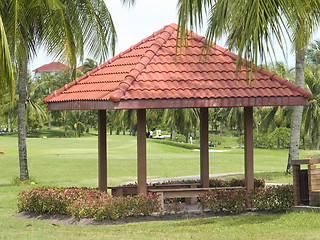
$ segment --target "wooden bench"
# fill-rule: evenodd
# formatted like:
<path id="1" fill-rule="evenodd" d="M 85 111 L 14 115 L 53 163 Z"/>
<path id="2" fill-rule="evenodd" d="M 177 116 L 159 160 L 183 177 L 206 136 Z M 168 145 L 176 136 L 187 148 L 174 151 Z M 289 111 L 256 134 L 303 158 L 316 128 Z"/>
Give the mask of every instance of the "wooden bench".
<path id="1" fill-rule="evenodd" d="M 136 185 L 129 185 L 127 186 L 109 187 L 107 188 L 112 190 L 111 191 L 112 196 L 118 196 L 116 197 L 131 195 L 137 195 L 138 193 L 138 189 Z M 158 184 L 148 185 L 147 187 L 147 191 L 155 189 L 170 189 L 191 188 L 196 188 L 200 186 L 200 184 L 198 183 L 193 183 L 189 184 Z"/>
<path id="2" fill-rule="evenodd" d="M 158 194 L 159 198 L 160 208 L 164 210 L 164 199 L 167 198 L 191 198 L 195 199 L 201 195 L 207 193 L 212 190 L 232 190 L 247 189 L 244 187 L 220 187 L 216 188 L 185 188 L 175 189 L 171 188 L 165 189 L 148 189 L 148 192 L 154 193 Z"/>

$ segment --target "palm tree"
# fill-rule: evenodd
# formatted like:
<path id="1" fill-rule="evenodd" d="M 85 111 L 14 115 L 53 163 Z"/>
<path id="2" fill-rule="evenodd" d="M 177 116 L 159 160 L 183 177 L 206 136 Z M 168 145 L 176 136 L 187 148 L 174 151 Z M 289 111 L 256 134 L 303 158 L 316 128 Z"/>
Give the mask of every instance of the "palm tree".
<path id="1" fill-rule="evenodd" d="M 97 61 L 96 63 L 93 59 L 87 58 L 83 64 L 81 70 L 82 73 L 84 74 L 90 71 L 98 66 Z"/>
<path id="2" fill-rule="evenodd" d="M 307 58 L 310 62 L 312 65 L 316 66 L 320 64 L 320 41 L 318 40 L 317 39 L 314 43 L 310 44 L 309 49 L 307 51 Z"/>
<path id="3" fill-rule="evenodd" d="M 18 138 L 19 148 L 20 178 L 22 181 L 29 178 L 27 162 L 26 131 L 25 125 L 26 121 L 25 116 L 27 95 L 26 93 L 27 71 L 28 62 L 36 53 L 37 48 L 41 46 L 45 47 L 50 55 L 59 59 L 68 64 L 73 70 L 73 75 L 75 78 L 77 57 L 82 59 L 85 47 L 87 47 L 88 54 L 92 55 L 96 58 L 100 57 L 101 61 L 105 60 L 108 56 L 110 48 L 113 54 L 116 38 L 115 29 L 109 12 L 103 0 L 79 0 L 75 1 L 61 0 L 45 0 L 41 1 L 37 0 L 3 0 L 0 6 L 0 12 L 6 32 L 13 58 L 18 70 L 18 92 L 19 96 L 18 113 Z"/>
<path id="4" fill-rule="evenodd" d="M 179 131 L 177 132 L 186 136 L 186 143 L 188 142 L 189 138 L 189 134 L 199 122 L 199 117 L 200 113 L 199 109 L 191 108 L 187 108 L 189 109 L 165 109 L 163 113 L 162 118 L 163 123 L 167 124 L 171 129 L 171 140 L 173 140 L 173 129 Z"/>
<path id="5" fill-rule="evenodd" d="M 274 1 L 275 0 L 231 0 L 227 1 L 223 0 L 210 1 L 188 0 L 178 0 L 179 27 L 179 33 L 182 35 L 180 43 L 184 44 L 186 37 L 186 27 L 192 29 L 203 25 L 203 13 L 209 13 L 208 26 L 206 36 L 208 42 L 214 42 L 224 34 L 227 34 L 227 43 L 229 49 L 236 48 L 238 52 L 237 63 L 238 69 L 242 63 L 242 57 L 252 61 L 255 67 L 259 60 L 265 61 L 268 54 L 272 60 L 275 53 L 273 46 L 274 37 L 283 49 L 285 44 L 282 39 L 288 36 L 294 46 L 296 57 L 296 84 L 304 88 L 304 63 L 306 48 L 309 42 L 310 36 L 318 25 L 320 14 L 320 6 L 319 1 L 315 0 L 306 1 L 302 0 Z M 291 172 L 291 163 L 292 159 L 298 159 L 299 153 L 300 132 L 303 106 L 294 107 L 287 168 L 287 172 Z M 256 71 L 254 66 L 251 71 Z"/>
<path id="6" fill-rule="evenodd" d="M 0 16 L 0 73 L 1 71 L 0 78 L 0 88 L 2 93 L 5 93 L 7 88 L 8 89 L 12 99 L 13 99 L 14 95 L 14 85 L 15 87 L 14 79 L 14 75 L 11 60 L 10 52 L 6 34 L 1 15 Z M 0 94 L 0 99 L 2 98 L 3 94 Z M 0 3 L 0 9 L 3 3 L 3 2 Z"/>
<path id="7" fill-rule="evenodd" d="M 304 110 L 302 121 L 302 136 L 309 134 L 309 147 L 311 151 L 313 148 L 313 139 L 317 139 L 317 143 L 316 148 L 318 151 L 320 144 L 320 128 L 319 124 L 320 118 L 320 79 L 318 74 L 317 67 L 311 66 L 308 64 L 305 69 L 306 81 L 306 89 L 312 93 L 312 97 L 309 101 L 307 106 Z"/>
<path id="8" fill-rule="evenodd" d="M 236 127 L 237 128 L 238 140 L 238 145 L 240 149 L 241 147 L 241 138 L 243 126 L 244 112 L 242 108 L 234 107 L 232 108 L 228 108 L 227 110 L 226 117 L 226 121 L 227 123 L 232 129 Z"/>
<path id="9" fill-rule="evenodd" d="M 312 131 L 314 136 L 317 136 L 316 150 L 319 150 L 320 144 L 320 87 L 320 41 L 316 41 L 310 45 L 307 52 L 307 56 L 306 79 L 306 88 L 312 92 L 312 97 L 306 109 L 306 113 L 307 112 L 312 109 L 312 117 L 309 122 L 309 129 L 312 125 L 314 131 Z M 311 115 L 311 114 L 306 114 L 306 116 Z M 309 121 L 305 121 L 306 124 Z"/>

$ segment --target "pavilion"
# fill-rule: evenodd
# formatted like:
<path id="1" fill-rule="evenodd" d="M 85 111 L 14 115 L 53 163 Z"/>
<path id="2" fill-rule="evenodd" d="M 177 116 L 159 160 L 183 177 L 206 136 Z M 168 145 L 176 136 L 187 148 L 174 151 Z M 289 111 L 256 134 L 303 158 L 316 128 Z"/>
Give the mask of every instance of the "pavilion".
<path id="1" fill-rule="evenodd" d="M 245 167 L 245 177 L 246 187 L 249 192 L 254 186 L 253 131 L 253 107 L 266 106 L 289 106 L 306 105 L 311 93 L 292 83 L 258 66 L 256 71 L 250 79 L 250 69 L 243 67 L 236 73 L 236 55 L 229 51 L 215 44 L 210 48 L 207 55 L 203 55 L 204 38 L 192 32 L 188 32 L 187 48 L 176 48 L 178 25 L 172 24 L 166 26 L 83 76 L 75 80 L 43 99 L 48 105 L 49 110 L 98 110 L 98 133 L 99 189 L 107 191 L 106 126 L 106 109 L 137 109 L 137 135 L 138 193 L 147 193 L 146 150 L 146 109 L 183 108 L 200 108 L 200 176 L 202 187 L 209 187 L 208 119 L 208 108 L 239 107 L 244 107 Z"/>

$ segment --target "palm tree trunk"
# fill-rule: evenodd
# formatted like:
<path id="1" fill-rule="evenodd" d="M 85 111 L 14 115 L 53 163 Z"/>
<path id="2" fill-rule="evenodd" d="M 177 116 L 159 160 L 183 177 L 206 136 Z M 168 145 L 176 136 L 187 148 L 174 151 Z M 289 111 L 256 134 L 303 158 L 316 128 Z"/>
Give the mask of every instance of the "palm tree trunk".
<path id="1" fill-rule="evenodd" d="M 52 121 L 51 114 L 49 111 L 48 116 L 48 130 L 51 130 L 52 126 Z"/>
<path id="2" fill-rule="evenodd" d="M 243 148 L 242 147 L 241 140 L 241 134 L 242 130 L 240 126 L 238 126 L 238 141 L 239 149 Z"/>
<path id="3" fill-rule="evenodd" d="M 13 118 L 11 114 L 10 115 L 8 120 L 9 122 L 9 126 L 10 130 L 7 131 L 12 132 L 13 132 Z"/>
<path id="4" fill-rule="evenodd" d="M 26 108 L 27 94 L 26 90 L 27 76 L 27 72 L 28 58 L 29 57 L 25 56 L 24 60 L 20 67 L 19 71 L 18 88 L 19 99 L 18 104 L 18 145 L 19 153 L 20 175 L 20 180 L 23 181 L 28 180 L 29 178 L 27 159 L 27 149 L 26 140 L 27 136 L 26 121 L 25 117 L 26 115 Z"/>
<path id="5" fill-rule="evenodd" d="M 173 128 L 171 128 L 170 133 L 170 140 L 173 141 L 173 138 L 174 132 Z"/>
<path id="6" fill-rule="evenodd" d="M 310 113 L 311 117 L 310 115 L 309 126 L 309 149 L 312 150 L 313 148 L 313 136 L 312 138 L 313 133 L 313 129 L 312 122 L 313 114 L 312 109 L 310 109 Z"/>
<path id="7" fill-rule="evenodd" d="M 238 117 L 238 125 L 237 123 L 238 127 L 237 126 L 238 130 L 238 139 L 239 149 L 241 149 L 242 148 L 241 143 L 241 131 L 242 133 L 241 124 L 241 119 L 242 118 Z"/>
<path id="8" fill-rule="evenodd" d="M 316 150 L 319 150 L 320 144 L 320 127 L 318 127 L 318 132 L 317 141 Z"/>
<path id="9" fill-rule="evenodd" d="M 302 116 L 303 110 L 303 106 L 295 106 L 294 109 L 292 119 L 292 123 L 290 139 L 289 152 L 286 172 L 291 174 L 292 170 L 292 160 L 298 159 L 299 157 L 299 153 L 300 135 Z M 296 84 L 303 88 L 304 88 L 305 82 L 304 70 L 305 62 L 305 49 L 296 49 Z"/>
<path id="10" fill-rule="evenodd" d="M 223 133 L 224 125 L 224 121 L 223 117 L 221 121 L 220 130 L 219 137 L 221 138 Z"/>

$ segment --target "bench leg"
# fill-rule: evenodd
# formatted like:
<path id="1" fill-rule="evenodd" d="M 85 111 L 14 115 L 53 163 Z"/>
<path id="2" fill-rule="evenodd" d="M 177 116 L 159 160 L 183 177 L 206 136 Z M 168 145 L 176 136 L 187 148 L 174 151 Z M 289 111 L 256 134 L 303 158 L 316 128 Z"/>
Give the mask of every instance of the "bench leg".
<path id="1" fill-rule="evenodd" d="M 123 188 L 118 188 L 116 189 L 112 189 L 112 196 L 118 197 L 122 197 L 123 195 Z"/>
<path id="2" fill-rule="evenodd" d="M 197 203 L 197 197 L 186 197 L 185 199 L 185 203 L 188 205 L 193 205 Z M 190 186 L 190 188 L 197 188 L 197 186 Z"/>
<path id="3" fill-rule="evenodd" d="M 158 195 L 158 199 L 160 207 L 160 209 L 158 210 L 163 211 L 164 209 L 164 197 L 163 192 L 158 192 L 157 195 Z"/>
<path id="4" fill-rule="evenodd" d="M 185 199 L 185 203 L 188 205 L 193 205 L 197 203 L 197 197 L 186 197 Z"/>

